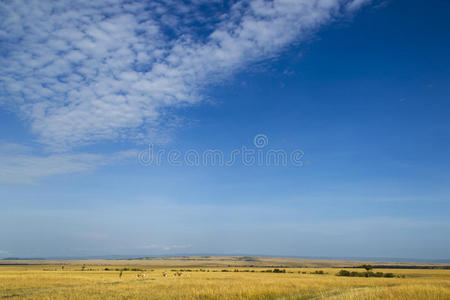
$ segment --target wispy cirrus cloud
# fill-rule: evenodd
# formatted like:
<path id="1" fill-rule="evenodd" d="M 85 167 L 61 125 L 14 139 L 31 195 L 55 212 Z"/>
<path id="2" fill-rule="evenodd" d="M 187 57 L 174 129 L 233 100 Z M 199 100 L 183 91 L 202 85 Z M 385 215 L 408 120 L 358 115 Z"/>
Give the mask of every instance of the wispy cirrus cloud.
<path id="1" fill-rule="evenodd" d="M 202 102 L 202 88 L 220 80 L 254 61 L 274 56 L 284 48 L 307 37 L 321 26 L 358 9 L 369 0 L 240 0 L 228 5 L 218 1 L 195 0 L 185 4 L 175 1 L 131 1 L 109 0 L 102 1 L 65 0 L 61 1 L 9 1 L 0 3 L 0 102 L 16 110 L 30 125 L 31 129 L 43 143 L 62 149 L 97 141 L 124 138 L 143 139 L 160 125 L 165 116 L 164 111 L 168 108 Z"/>
<path id="2" fill-rule="evenodd" d="M 91 171 L 103 166 L 136 159 L 137 151 L 131 150 L 109 154 L 71 153 L 64 153 L 48 154 L 44 155 L 35 153 L 32 148 L 23 145 L 11 143 L 0 143 L 0 184 L 35 184 L 41 180 L 52 176 Z"/>
<path id="3" fill-rule="evenodd" d="M 352 1 L 349 1 L 351 2 L 347 3 L 347 9 L 351 11 L 352 11 L 356 10 L 360 8 L 364 5 L 365 5 L 372 1 L 370 0 L 356 0 Z"/>

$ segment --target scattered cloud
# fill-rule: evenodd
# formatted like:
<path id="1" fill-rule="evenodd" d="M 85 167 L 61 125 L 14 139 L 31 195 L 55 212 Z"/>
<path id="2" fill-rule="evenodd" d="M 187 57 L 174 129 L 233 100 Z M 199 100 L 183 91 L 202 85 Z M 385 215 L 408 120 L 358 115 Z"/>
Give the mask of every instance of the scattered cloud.
<path id="1" fill-rule="evenodd" d="M 62 150 L 101 140 L 130 139 L 143 140 L 156 131 L 167 116 L 167 109 L 201 102 L 203 88 L 228 76 L 254 61 L 272 57 L 291 44 L 306 38 L 321 26 L 343 15 L 357 10 L 370 0 L 239 0 L 228 6 L 219 1 L 193 0 L 186 3 L 174 1 L 124 1 L 116 0 L 94 1 L 81 0 L 45 1 L 18 1 L 0 2 L 0 103 L 17 111 L 43 143 Z M 44 159 L 71 161 L 69 169 L 84 169 L 86 165 L 78 162 L 78 157 L 53 157 Z M 98 158 L 82 157 L 82 161 Z"/>
<path id="2" fill-rule="evenodd" d="M 137 158 L 137 151 L 132 150 L 110 154 L 68 153 L 70 154 L 63 154 L 59 153 L 55 154 L 39 155 L 34 153 L 31 148 L 22 145 L 10 143 L 0 143 L 0 168 L 3 172 L 0 172 L 0 184 L 32 184 L 36 183 L 40 180 L 52 176 L 91 171 L 103 166 L 120 162 Z"/>

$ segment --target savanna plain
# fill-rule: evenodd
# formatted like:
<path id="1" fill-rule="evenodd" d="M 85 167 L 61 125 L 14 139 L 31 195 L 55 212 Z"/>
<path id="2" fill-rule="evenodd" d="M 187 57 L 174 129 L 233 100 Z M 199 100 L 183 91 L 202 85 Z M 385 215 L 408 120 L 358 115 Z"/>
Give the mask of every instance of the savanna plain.
<path id="1" fill-rule="evenodd" d="M 386 263 L 371 263 L 374 268 L 370 272 L 377 275 L 366 277 L 368 271 L 358 267 L 368 262 L 355 262 L 282 258 L 246 257 L 176 257 L 172 258 L 153 258 L 122 260 L 6 260 L 0 261 L 0 299 L 7 299 L 350 299 L 450 299 L 450 270 L 448 266 L 436 264 Z M 337 274 L 347 274 L 352 273 L 360 276 L 337 276 Z"/>

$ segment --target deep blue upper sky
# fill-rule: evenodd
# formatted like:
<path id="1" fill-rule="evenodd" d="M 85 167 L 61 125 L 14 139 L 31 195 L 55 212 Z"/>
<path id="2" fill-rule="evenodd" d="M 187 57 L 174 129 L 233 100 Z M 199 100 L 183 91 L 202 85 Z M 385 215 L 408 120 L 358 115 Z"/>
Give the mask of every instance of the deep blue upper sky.
<path id="1" fill-rule="evenodd" d="M 246 19 L 235 12 L 249 10 L 245 4 L 234 12 L 229 6 L 206 7 L 191 5 L 184 20 L 172 11 L 151 18 L 156 25 L 164 23 L 168 36 L 162 39 L 145 26 L 147 42 L 140 43 L 146 55 L 137 54 L 134 63 L 146 68 L 148 78 L 135 79 L 120 63 L 127 55 L 115 57 L 121 50 L 96 34 L 91 40 L 97 43 L 87 66 L 104 58 L 94 72 L 72 64 L 68 70 L 83 77 L 79 84 L 52 59 L 47 65 L 56 66 L 52 70 L 34 66 L 29 76 L 16 68 L 29 60 L 46 58 L 15 48 L 35 46 L 34 32 L 23 32 L 23 42 L 9 38 L 10 25 L 0 22 L 0 66 L 4 71 L 0 75 L 0 173 L 0 256 L 81 256 L 115 254 L 139 254 L 207 253 L 363 257 L 448 258 L 450 221 L 450 101 L 450 2 L 445 0 L 368 2 L 354 10 L 345 11 L 346 1 L 336 1 L 341 13 L 333 15 L 333 19 L 317 17 L 319 25 L 297 33 L 282 16 L 254 8 L 254 18 Z M 258 133 L 267 136 L 269 144 L 262 150 L 281 149 L 289 153 L 297 149 L 303 150 L 302 166 L 245 165 L 238 163 L 228 166 L 171 166 L 165 162 L 158 166 L 139 165 L 136 152 L 146 151 L 149 143 L 159 150 L 199 151 L 218 149 L 227 155 L 243 146 L 254 149 L 253 139 Z M 266 13 L 280 25 L 279 39 L 264 40 L 264 28 L 250 37 L 216 38 L 222 48 L 208 45 L 208 34 L 242 19 L 242 28 Z M 150 55 L 151 39 L 161 49 L 171 48 L 183 34 L 199 38 L 180 42 L 180 51 L 171 50 L 160 57 Z M 140 14 L 134 13 L 119 19 L 124 29 L 136 19 L 143 20 Z M 160 76 L 146 59 L 168 66 Z M 49 39 L 36 49 L 58 49 Z M 111 93 L 111 88 L 122 84 L 122 93 Z M 92 17 L 93 28 L 110 28 L 95 25 L 100 21 Z M 70 57 L 59 49 L 54 57 Z M 86 46 L 74 42 L 73 52 Z M 301 11 L 291 19 L 307 18 Z M 39 87 L 26 91 L 26 87 L 37 83 Z M 114 96 L 126 94 L 126 101 Z M 213 56 L 225 48 L 223 56 Z M 135 47 L 137 41 L 124 41 Z M 72 42 L 73 32 L 65 42 Z M 248 39 L 256 42 L 246 47 Z M 13 88 L 16 83 L 24 93 Z M 51 86 L 50 93 L 41 87 Z"/>

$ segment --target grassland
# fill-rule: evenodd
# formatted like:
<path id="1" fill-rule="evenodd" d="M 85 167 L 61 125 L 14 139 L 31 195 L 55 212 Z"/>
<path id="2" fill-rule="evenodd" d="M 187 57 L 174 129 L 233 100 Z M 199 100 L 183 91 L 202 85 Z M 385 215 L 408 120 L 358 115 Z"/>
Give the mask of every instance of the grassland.
<path id="1" fill-rule="evenodd" d="M 37 261 L 0 261 L 0 282 L 0 299 L 7 299 L 406 299 L 450 299 L 450 269 L 400 269 L 407 264 L 382 264 L 397 267 L 394 269 L 376 269 L 377 272 L 391 272 L 396 274 L 396 278 L 341 277 L 335 275 L 342 267 L 352 271 L 360 262 L 321 261 L 311 260 L 239 257 L 181 257 L 175 258 L 135 260 Z M 266 272 L 274 269 L 285 270 L 285 273 Z M 143 278 L 137 278 L 135 274 L 148 274 Z M 322 270 L 325 274 L 315 274 Z"/>

